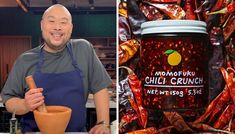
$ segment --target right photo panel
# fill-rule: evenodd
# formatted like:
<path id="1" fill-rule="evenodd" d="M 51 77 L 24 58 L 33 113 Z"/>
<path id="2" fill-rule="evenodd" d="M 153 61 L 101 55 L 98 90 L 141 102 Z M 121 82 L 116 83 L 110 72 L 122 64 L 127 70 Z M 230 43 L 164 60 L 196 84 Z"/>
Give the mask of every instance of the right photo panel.
<path id="1" fill-rule="evenodd" d="M 235 28 L 235 2 L 231 0 L 129 0 L 118 0 L 118 38 L 119 42 L 118 51 L 118 82 L 119 122 L 119 126 L 118 130 L 119 134 L 153 134 L 208 133 L 225 133 L 229 134 L 235 132 L 235 81 L 234 77 L 235 57 L 235 36 L 234 32 Z"/>

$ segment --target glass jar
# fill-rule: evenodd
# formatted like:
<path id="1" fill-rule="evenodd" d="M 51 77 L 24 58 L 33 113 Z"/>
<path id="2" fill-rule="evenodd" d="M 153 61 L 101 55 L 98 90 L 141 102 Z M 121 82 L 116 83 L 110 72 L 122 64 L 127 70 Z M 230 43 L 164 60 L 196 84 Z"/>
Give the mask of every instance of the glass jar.
<path id="1" fill-rule="evenodd" d="M 208 35 L 206 29 L 206 23 L 201 21 L 187 20 L 162 20 L 160 21 L 152 21 L 146 22 L 141 25 L 142 35 L 140 51 L 141 80 L 143 89 L 143 106 L 149 109 L 172 110 L 181 110 L 186 111 L 191 110 L 193 111 L 202 109 L 208 102 L 208 63 L 209 59 L 208 44 Z"/>

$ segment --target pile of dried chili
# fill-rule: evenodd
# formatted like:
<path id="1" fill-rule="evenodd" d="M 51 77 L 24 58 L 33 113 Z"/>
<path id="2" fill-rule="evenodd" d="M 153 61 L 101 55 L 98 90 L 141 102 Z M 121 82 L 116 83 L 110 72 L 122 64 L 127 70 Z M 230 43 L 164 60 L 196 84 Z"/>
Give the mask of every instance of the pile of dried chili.
<path id="1" fill-rule="evenodd" d="M 119 7 L 119 60 L 120 58 L 119 64 L 131 68 L 137 76 L 135 79 L 140 79 L 140 70 L 142 69 L 139 63 L 139 45 L 135 45 L 141 43 L 140 34 L 140 26 L 143 22 L 155 20 L 167 20 L 171 19 L 192 20 L 199 20 L 207 22 L 207 32 L 209 33 L 211 52 L 209 57 L 210 59 L 208 68 L 209 86 L 209 97 L 210 102 L 205 112 L 197 114 L 198 119 L 192 122 L 183 121 L 186 119 L 180 113 L 176 113 L 175 116 L 158 112 L 150 112 L 147 108 L 148 112 L 147 117 L 138 115 L 138 109 L 140 112 L 142 108 L 138 108 L 139 100 L 134 98 L 134 94 L 130 86 L 128 90 L 124 88 L 119 96 L 122 101 L 120 105 L 127 104 L 123 102 L 128 102 L 128 107 L 126 108 L 123 106 L 120 110 L 122 111 L 119 118 L 126 121 L 126 127 L 123 127 L 121 133 L 129 132 L 132 133 L 148 133 L 150 130 L 153 133 L 184 133 L 192 130 L 192 132 L 211 132 L 211 131 L 224 133 L 235 132 L 234 106 L 235 94 L 234 83 L 232 73 L 235 66 L 235 35 L 234 31 L 235 27 L 235 21 L 234 2 L 230 0 L 120 0 Z M 119 71 L 119 77 L 127 78 L 126 83 L 130 80 L 123 69 Z M 133 96 L 127 96 L 122 99 L 124 92 L 132 93 Z M 147 118 L 146 128 L 143 127 L 145 120 Z M 185 130 L 179 126 L 186 126 L 183 128 L 187 128 L 186 125 L 190 128 Z M 118 83 L 122 83 L 124 79 L 121 79 Z M 225 71 L 220 68 L 226 68 Z M 136 44 L 132 42 L 136 40 Z M 231 64 L 226 64 L 227 61 Z M 224 120 L 217 120 L 220 118 Z M 132 125 L 127 126 L 128 123 Z M 165 116 L 167 116 L 173 117 L 171 118 Z"/>

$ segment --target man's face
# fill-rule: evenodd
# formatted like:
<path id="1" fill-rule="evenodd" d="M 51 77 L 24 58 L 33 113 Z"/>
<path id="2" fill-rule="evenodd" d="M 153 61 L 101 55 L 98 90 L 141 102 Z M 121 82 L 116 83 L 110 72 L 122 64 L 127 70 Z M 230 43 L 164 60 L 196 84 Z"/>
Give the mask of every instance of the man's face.
<path id="1" fill-rule="evenodd" d="M 71 17 L 69 13 L 64 10 L 64 8 L 58 7 L 54 7 L 46 12 L 42 19 L 41 24 L 42 35 L 44 40 L 46 44 L 45 46 L 46 50 L 53 52 L 59 51 L 63 49 L 70 38 L 71 36 L 73 26 L 71 21 Z"/>

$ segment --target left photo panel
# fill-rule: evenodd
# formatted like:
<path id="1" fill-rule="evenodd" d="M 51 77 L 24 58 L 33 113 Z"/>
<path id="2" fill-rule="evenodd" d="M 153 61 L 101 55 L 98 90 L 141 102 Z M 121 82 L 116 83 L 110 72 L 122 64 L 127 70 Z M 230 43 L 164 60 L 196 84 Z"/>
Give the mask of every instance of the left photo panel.
<path id="1" fill-rule="evenodd" d="M 0 5 L 0 85 L 0 134 L 64 134 L 68 133 L 79 134 L 117 134 L 116 79 L 116 63 L 117 59 L 116 54 L 116 1 L 112 0 L 103 0 L 99 1 L 91 0 L 75 0 L 71 1 L 65 0 L 42 0 L 38 1 L 32 0 L 1 0 Z"/>

